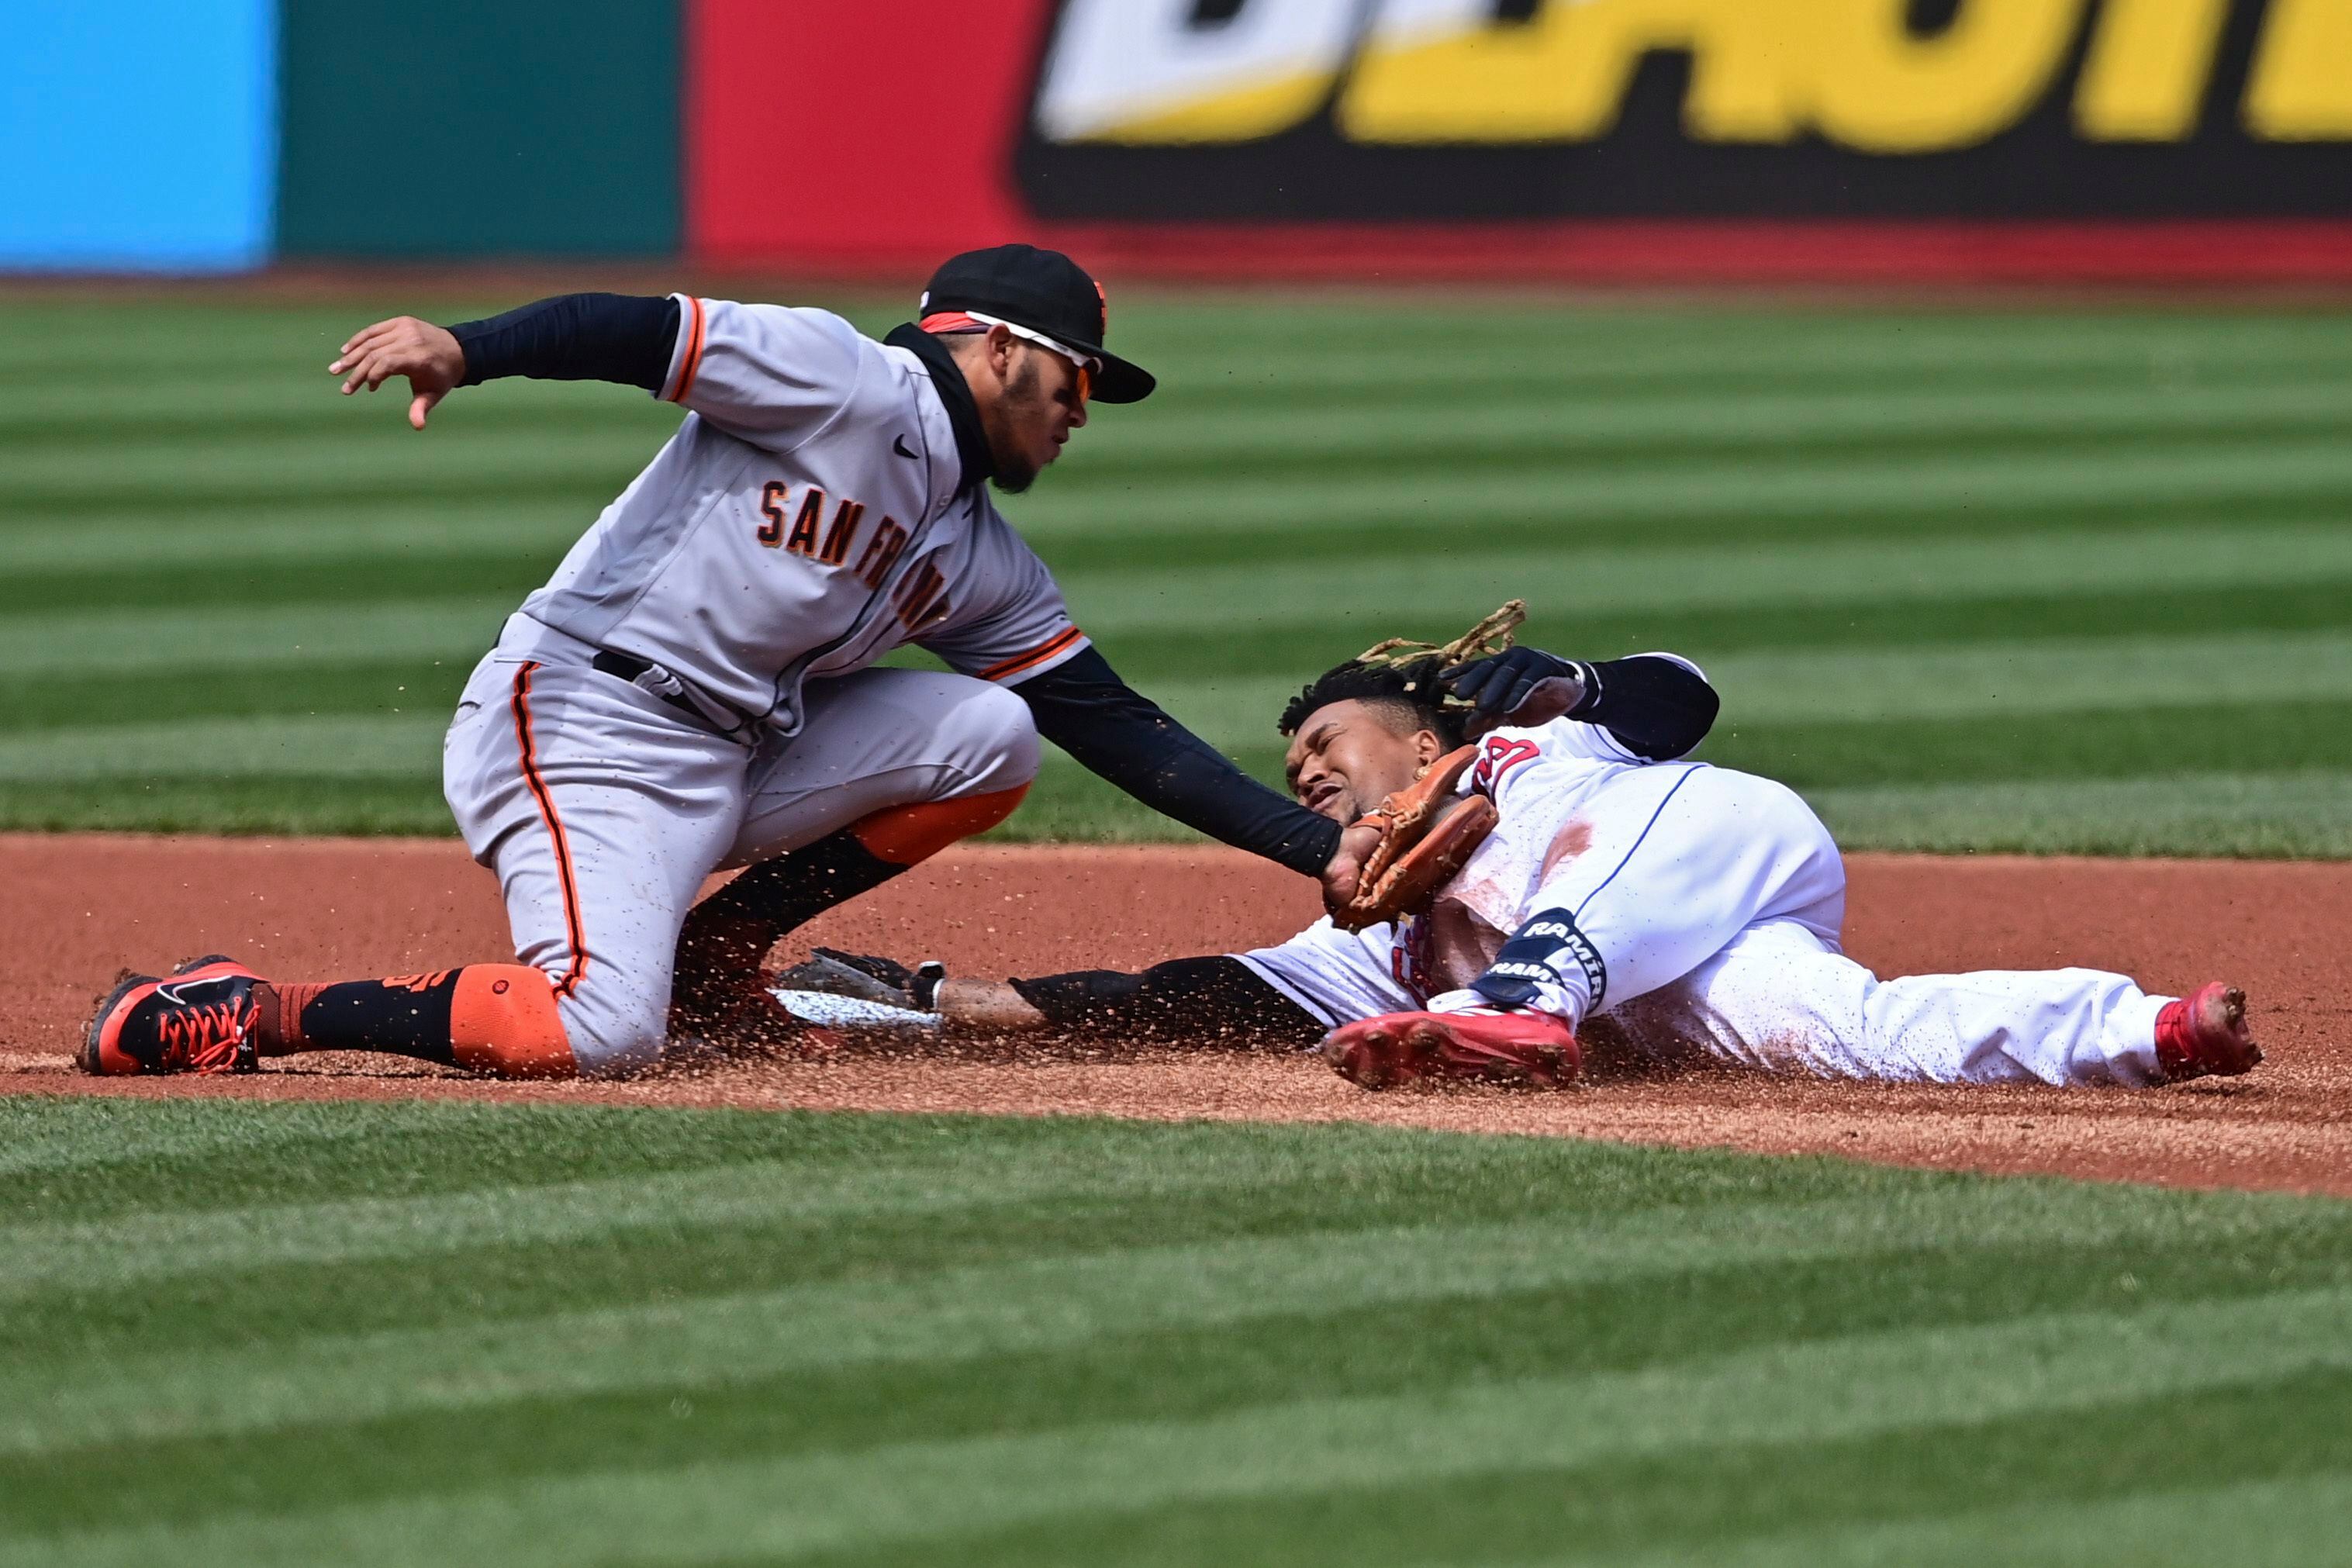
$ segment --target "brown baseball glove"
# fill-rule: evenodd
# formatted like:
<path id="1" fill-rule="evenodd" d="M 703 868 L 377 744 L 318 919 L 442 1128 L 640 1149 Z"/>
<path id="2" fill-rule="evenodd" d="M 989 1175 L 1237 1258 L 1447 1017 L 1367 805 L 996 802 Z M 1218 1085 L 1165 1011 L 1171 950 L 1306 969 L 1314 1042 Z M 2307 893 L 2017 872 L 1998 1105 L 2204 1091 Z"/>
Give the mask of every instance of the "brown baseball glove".
<path id="1" fill-rule="evenodd" d="M 1454 792 L 1464 772 L 1475 762 L 1479 748 L 1467 745 L 1437 760 L 1412 785 L 1391 795 L 1351 826 L 1378 828 L 1381 837 L 1362 868 L 1356 895 L 1332 913 L 1334 924 L 1354 931 L 1416 910 L 1459 871 L 1497 822 L 1496 807 L 1483 795 L 1457 796 Z"/>

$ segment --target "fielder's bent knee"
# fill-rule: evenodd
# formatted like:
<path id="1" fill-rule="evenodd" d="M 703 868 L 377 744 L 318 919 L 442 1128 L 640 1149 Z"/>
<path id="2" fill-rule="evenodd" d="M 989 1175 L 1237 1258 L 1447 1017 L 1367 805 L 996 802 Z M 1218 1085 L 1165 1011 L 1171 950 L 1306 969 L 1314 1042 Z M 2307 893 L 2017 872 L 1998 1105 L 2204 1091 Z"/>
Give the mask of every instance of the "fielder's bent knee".
<path id="1" fill-rule="evenodd" d="M 1025 786 L 1036 778 L 1041 762 L 1041 746 L 1033 715 L 1026 702 L 1013 689 L 973 680 L 971 692 L 963 699 L 943 730 L 951 742 L 954 762 L 967 775 L 970 795 L 991 794 Z"/>
<path id="2" fill-rule="evenodd" d="M 915 865 L 961 839 L 983 831 L 1010 816 L 1030 787 L 1024 783 L 1009 789 L 883 809 L 851 825 L 851 833 L 875 858 L 899 867 Z"/>
<path id="3" fill-rule="evenodd" d="M 668 1004 L 667 971 L 661 976 L 661 994 L 654 996 L 639 978 L 620 973 L 608 965 L 592 966 L 575 989 L 560 996 L 550 987 L 551 1003 L 560 1015 L 559 1027 L 579 1077 L 619 1077 L 652 1067 L 658 1061 L 667 1037 Z"/>

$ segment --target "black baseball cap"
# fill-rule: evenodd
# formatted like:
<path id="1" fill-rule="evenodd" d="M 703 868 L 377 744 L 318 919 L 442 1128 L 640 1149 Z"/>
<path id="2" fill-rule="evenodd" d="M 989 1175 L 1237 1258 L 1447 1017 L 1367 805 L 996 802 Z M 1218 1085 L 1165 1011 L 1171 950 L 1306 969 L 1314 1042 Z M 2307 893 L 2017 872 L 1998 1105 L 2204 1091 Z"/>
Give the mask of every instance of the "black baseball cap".
<path id="1" fill-rule="evenodd" d="M 1091 397 L 1103 403 L 1138 403 L 1155 390 L 1155 376 L 1102 347 L 1108 326 L 1107 300 L 1100 285 L 1064 253 L 1015 243 L 961 253 L 948 259 L 934 273 L 920 301 L 921 325 L 927 330 L 940 330 L 940 318 L 965 314 L 985 324 L 1000 321 L 1034 332 L 1090 361 Z"/>

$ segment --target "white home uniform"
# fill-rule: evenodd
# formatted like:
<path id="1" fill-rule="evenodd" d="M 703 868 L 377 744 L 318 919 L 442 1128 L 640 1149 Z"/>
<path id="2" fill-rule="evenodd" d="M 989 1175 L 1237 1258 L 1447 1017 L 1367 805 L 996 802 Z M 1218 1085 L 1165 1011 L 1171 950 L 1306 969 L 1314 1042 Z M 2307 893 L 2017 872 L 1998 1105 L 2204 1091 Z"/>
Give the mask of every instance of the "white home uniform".
<path id="1" fill-rule="evenodd" d="M 1034 777 L 1039 746 L 1026 705 L 1006 688 L 1066 661 L 1087 647 L 1046 569 L 963 471 L 946 407 L 916 354 L 866 339 L 833 313 L 680 297 L 679 333 L 661 395 L 691 410 L 677 433 L 514 616 L 468 681 L 445 747 L 445 793 L 470 849 L 499 877 L 519 956 L 551 975 L 570 1047 L 583 1073 L 638 1067 L 659 1053 L 679 926 L 709 871 L 782 854 L 887 807 L 1018 788 Z M 884 654 L 912 642 L 961 673 L 870 668 Z"/>
<path id="2" fill-rule="evenodd" d="M 1461 787 L 1489 794 L 1499 810 L 1498 826 L 1426 917 L 1349 934 L 1324 921 L 1285 943 L 1234 956 L 1285 995 L 1329 1026 L 1389 1012 L 1486 1004 L 1468 985 L 1491 965 L 1538 983 L 1536 1005 L 1663 1060 L 1698 1059 L 1836 1078 L 1951 1082 L 2153 1083 L 2158 1076 L 2153 1029 L 2163 1002 L 2120 975 L 2080 969 L 1879 979 L 1839 951 L 1846 884 L 1840 853 L 1827 831 L 1796 793 L 1770 780 L 1691 762 L 1647 763 L 1619 747 L 1605 730 L 1563 719 L 1538 728 L 1494 731 Z"/>

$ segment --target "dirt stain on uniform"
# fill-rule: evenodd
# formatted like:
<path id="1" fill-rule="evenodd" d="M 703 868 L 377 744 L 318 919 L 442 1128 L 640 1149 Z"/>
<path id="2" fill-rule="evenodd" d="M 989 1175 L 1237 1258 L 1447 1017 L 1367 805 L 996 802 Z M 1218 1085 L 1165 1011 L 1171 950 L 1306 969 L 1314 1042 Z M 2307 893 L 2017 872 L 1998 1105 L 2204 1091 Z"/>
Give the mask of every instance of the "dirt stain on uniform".
<path id="1" fill-rule="evenodd" d="M 1540 878 L 1546 880 L 1561 862 L 1578 857 L 1590 848 L 1593 831 L 1591 823 L 1580 818 L 1571 818 L 1560 830 L 1548 849 L 1541 862 Z"/>

